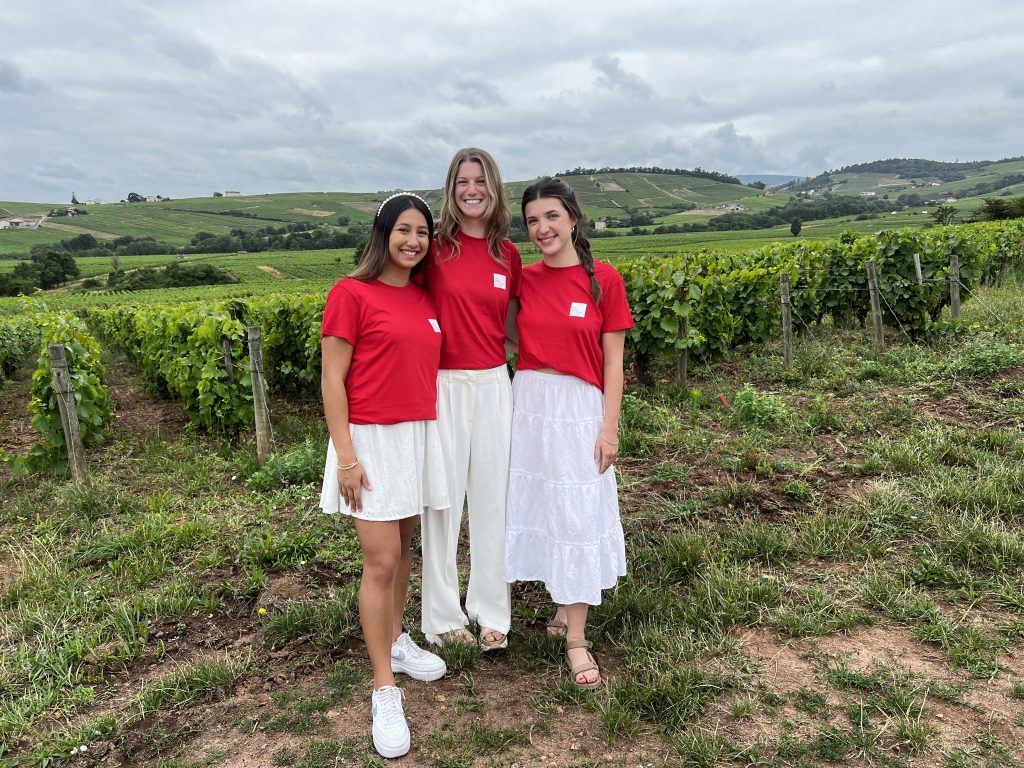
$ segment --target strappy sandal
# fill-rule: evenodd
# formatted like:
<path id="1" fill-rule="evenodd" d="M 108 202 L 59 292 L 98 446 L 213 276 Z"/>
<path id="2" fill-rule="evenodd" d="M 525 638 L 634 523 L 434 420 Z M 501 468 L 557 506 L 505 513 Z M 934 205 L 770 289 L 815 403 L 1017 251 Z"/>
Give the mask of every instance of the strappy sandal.
<path id="1" fill-rule="evenodd" d="M 546 624 L 546 634 L 550 637 L 563 638 L 567 636 L 568 628 L 567 623 L 557 618 L 557 614 L 549 619 Z"/>
<path id="2" fill-rule="evenodd" d="M 474 645 L 478 640 L 465 627 L 461 627 L 437 634 L 424 634 L 425 640 L 433 646 L 438 647 L 445 645 Z"/>
<path id="3" fill-rule="evenodd" d="M 482 626 L 478 642 L 482 652 L 487 652 L 504 649 L 508 647 L 508 635 L 497 630 L 488 628 Z M 500 639 L 496 640 L 486 640 L 483 636 L 489 632 L 496 634 L 501 635 Z"/>
<path id="4" fill-rule="evenodd" d="M 594 690 L 601 686 L 602 682 L 600 675 L 600 669 L 590 651 L 592 643 L 584 639 L 567 639 L 565 643 L 567 661 L 570 667 L 573 682 L 577 688 L 584 690 Z M 586 649 L 587 660 L 576 665 L 572 663 L 568 651 L 580 648 Z M 593 670 L 599 673 L 598 679 L 592 682 L 581 683 L 576 679 L 579 674 Z"/>

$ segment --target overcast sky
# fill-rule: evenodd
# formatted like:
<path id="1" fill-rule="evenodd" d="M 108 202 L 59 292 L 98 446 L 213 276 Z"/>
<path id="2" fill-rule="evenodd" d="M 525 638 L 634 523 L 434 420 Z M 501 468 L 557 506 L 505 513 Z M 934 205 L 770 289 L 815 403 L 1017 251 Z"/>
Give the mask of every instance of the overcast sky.
<path id="1" fill-rule="evenodd" d="M 17 3 L 0 1 L 0 200 L 65 201 L 71 196 L 117 201 L 132 191 L 178 198 L 232 189 L 247 193 L 440 187 L 453 150 L 478 145 L 495 154 L 506 180 L 525 179 L 574 167 L 653 165 L 748 173 L 816 174 L 829 168 L 889 157 L 974 160 L 1024 155 L 1024 3 L 1019 0 L 857 0 L 707 0 L 698 3 L 679 0 L 520 0 L 516 3 L 307 0 L 192 0 Z"/>

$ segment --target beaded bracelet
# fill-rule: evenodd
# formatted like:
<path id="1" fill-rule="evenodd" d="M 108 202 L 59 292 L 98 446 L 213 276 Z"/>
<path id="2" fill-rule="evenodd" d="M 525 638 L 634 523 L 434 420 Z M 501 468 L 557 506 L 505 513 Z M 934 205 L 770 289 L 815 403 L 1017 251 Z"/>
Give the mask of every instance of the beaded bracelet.
<path id="1" fill-rule="evenodd" d="M 351 469 L 355 467 L 359 463 L 358 458 L 357 460 L 352 462 L 353 463 L 343 465 L 339 464 L 337 466 L 338 471 L 346 471 Z"/>

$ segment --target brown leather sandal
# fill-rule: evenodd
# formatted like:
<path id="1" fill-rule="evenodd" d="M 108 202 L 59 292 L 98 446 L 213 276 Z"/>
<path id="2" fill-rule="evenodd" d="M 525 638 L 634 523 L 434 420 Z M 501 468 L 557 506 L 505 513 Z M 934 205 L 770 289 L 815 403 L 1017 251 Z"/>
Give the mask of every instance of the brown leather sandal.
<path id="1" fill-rule="evenodd" d="M 566 658 L 569 665 L 573 682 L 577 688 L 584 690 L 593 690 L 599 688 L 603 682 L 600 675 L 600 669 L 590 651 L 592 643 L 584 639 L 565 639 Z M 587 660 L 575 666 L 569 657 L 568 651 L 580 648 L 586 649 Z M 586 682 L 582 683 L 577 680 L 577 675 L 596 669 L 599 674 L 598 679 L 592 682 Z"/>
<path id="2" fill-rule="evenodd" d="M 553 637 L 562 638 L 566 637 L 568 631 L 568 627 L 567 623 L 557 618 L 557 614 L 549 619 L 546 624 L 546 632 L 548 636 Z"/>

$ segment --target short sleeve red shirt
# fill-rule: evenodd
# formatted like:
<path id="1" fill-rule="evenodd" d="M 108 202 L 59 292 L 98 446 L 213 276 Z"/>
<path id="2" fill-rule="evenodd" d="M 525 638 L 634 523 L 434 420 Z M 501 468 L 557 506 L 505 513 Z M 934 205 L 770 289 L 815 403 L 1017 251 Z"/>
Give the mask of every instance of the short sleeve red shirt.
<path id="1" fill-rule="evenodd" d="M 436 419 L 436 382 L 442 337 L 433 302 L 422 286 L 412 283 L 402 287 L 391 286 L 377 280 L 367 282 L 343 277 L 328 294 L 322 322 L 321 336 L 341 337 L 353 346 L 353 355 L 345 383 L 348 399 L 349 421 L 354 424 L 385 424 Z"/>
<path id="2" fill-rule="evenodd" d="M 517 369 L 522 370 L 549 368 L 575 376 L 603 390 L 603 360 L 602 334 L 631 328 L 635 325 L 627 300 L 623 278 L 615 268 L 603 262 L 595 262 L 595 276 L 601 288 L 602 296 L 600 302 L 595 302 L 591 294 L 589 277 L 580 266 L 553 268 L 540 261 L 523 269 L 518 320 L 519 350 Z"/>
<path id="3" fill-rule="evenodd" d="M 471 237 L 460 232 L 457 236 L 462 247 L 456 256 L 448 245 L 435 248 L 424 270 L 425 283 L 437 307 L 438 318 L 444 328 L 440 367 L 444 369 L 486 369 L 505 364 L 505 319 L 510 300 L 519 296 L 522 267 L 520 254 L 510 240 L 502 243 L 502 254 L 508 266 L 504 267 L 491 258 L 486 239 Z"/>

